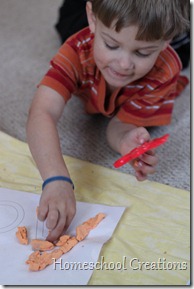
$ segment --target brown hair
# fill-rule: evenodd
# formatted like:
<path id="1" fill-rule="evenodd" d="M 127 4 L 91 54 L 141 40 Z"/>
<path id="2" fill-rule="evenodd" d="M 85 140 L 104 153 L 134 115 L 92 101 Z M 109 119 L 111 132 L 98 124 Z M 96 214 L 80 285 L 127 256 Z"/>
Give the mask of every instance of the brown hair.
<path id="1" fill-rule="evenodd" d="M 149 41 L 162 39 L 164 40 L 168 40 L 172 39 L 176 35 L 180 34 L 189 28 L 189 12 L 190 4 L 189 0 L 91 0 L 93 13 L 100 19 L 105 26 L 110 27 L 115 20 L 115 31 L 119 32 L 121 29 L 130 25 L 138 25 L 139 29 L 136 38 L 138 40 L 142 40 Z"/>

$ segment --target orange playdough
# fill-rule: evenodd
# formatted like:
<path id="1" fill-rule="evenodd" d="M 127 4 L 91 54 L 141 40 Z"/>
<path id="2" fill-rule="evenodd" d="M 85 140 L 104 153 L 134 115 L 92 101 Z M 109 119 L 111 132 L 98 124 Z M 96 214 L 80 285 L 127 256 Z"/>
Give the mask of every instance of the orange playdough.
<path id="1" fill-rule="evenodd" d="M 76 228 L 76 237 L 78 241 L 81 241 L 89 234 L 90 230 L 94 229 L 102 220 L 103 219 L 105 218 L 105 214 L 101 213 L 100 213 L 95 216 L 96 217 L 91 218 Z"/>
<path id="2" fill-rule="evenodd" d="M 64 245 L 67 241 L 68 239 L 69 241 L 70 237 L 69 235 L 65 235 L 61 236 L 59 240 L 56 244 L 56 246 L 60 246 Z"/>
<path id="3" fill-rule="evenodd" d="M 56 249 L 51 252 L 44 252 L 42 253 L 39 251 L 34 252 L 31 254 L 26 262 L 29 266 L 29 270 L 32 271 L 37 271 L 42 270 L 47 266 L 53 263 L 53 259 L 58 259 L 65 253 L 66 253 L 72 249 L 78 242 L 76 238 L 74 237 L 70 237 L 63 245 Z"/>
<path id="4" fill-rule="evenodd" d="M 40 250 L 38 251 L 45 251 L 52 250 L 54 248 L 54 244 L 48 241 L 44 240 L 37 239 L 33 239 L 30 244 L 31 244 L 32 248 L 32 250 L 36 251 Z"/>
<path id="5" fill-rule="evenodd" d="M 79 241 L 81 241 L 89 234 L 90 230 L 94 229 L 105 217 L 105 214 L 101 213 L 99 213 L 94 217 L 85 222 L 76 228 L 76 236 L 72 236 L 66 235 L 61 236 L 59 240 L 56 244 L 58 248 L 53 250 L 52 252 L 42 252 L 41 254 L 41 251 L 49 250 L 53 249 L 56 246 L 50 242 L 36 239 L 31 241 L 31 243 L 33 250 L 39 250 L 37 251 L 36 251 L 31 254 L 26 262 L 29 266 L 29 270 L 32 271 L 37 271 L 42 270 L 47 266 L 53 263 L 53 259 L 57 260 L 58 259 L 64 254 L 71 250 Z"/>
<path id="6" fill-rule="evenodd" d="M 63 251 L 63 255 L 64 254 L 72 249 L 78 242 L 78 240 L 74 237 L 70 237 L 72 238 L 68 239 L 66 243 L 59 248 Z"/>
<path id="7" fill-rule="evenodd" d="M 25 226 L 20 227 L 16 228 L 19 230 L 16 232 L 16 236 L 21 244 L 23 244 L 27 245 L 28 243 L 27 230 Z"/>
<path id="8" fill-rule="evenodd" d="M 53 261 L 50 254 L 52 254 L 46 252 L 40 253 L 40 251 L 36 251 L 31 254 L 26 262 L 28 265 L 29 263 L 29 270 L 32 271 L 37 271 L 42 270 L 47 266 L 51 264 L 52 264 Z"/>

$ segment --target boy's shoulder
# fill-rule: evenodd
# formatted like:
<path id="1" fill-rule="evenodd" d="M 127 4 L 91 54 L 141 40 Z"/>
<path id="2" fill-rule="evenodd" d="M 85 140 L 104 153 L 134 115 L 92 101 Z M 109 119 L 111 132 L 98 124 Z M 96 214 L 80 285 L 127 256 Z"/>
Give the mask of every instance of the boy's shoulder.
<path id="1" fill-rule="evenodd" d="M 154 66 L 147 76 L 151 81 L 152 79 L 159 82 L 160 83 L 164 83 L 177 76 L 180 72 L 182 68 L 182 64 L 180 59 L 178 55 L 173 48 L 169 45 L 168 45 L 166 49 L 161 52 L 158 57 Z"/>
<path id="2" fill-rule="evenodd" d="M 72 47 L 74 50 L 87 49 L 91 48 L 92 43 L 95 35 L 91 34 L 89 27 L 87 27 L 74 34 L 67 39 L 65 43 Z"/>
<path id="3" fill-rule="evenodd" d="M 89 28 L 87 27 L 86 27 L 68 38 L 59 49 L 57 53 L 54 58 L 56 59 L 57 57 L 61 59 L 60 61 L 65 62 L 68 58 L 68 62 L 71 63 L 72 68 L 75 64 L 77 68 L 77 69 L 83 67 L 85 68 L 86 66 L 95 65 L 93 58 L 93 41 L 94 37 L 91 33 Z"/>

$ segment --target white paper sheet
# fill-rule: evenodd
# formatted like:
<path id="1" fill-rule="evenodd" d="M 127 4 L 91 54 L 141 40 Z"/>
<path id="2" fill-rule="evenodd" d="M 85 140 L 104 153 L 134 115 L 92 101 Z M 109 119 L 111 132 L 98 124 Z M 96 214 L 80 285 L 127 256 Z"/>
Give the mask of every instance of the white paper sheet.
<path id="1" fill-rule="evenodd" d="M 79 243 L 70 251 L 62 256 L 57 263 L 47 267 L 42 271 L 34 272 L 28 271 L 28 265 L 24 263 L 32 252 L 31 245 L 20 245 L 15 235 L 18 226 L 26 226 L 28 230 L 30 240 L 36 238 L 36 208 L 38 205 L 40 196 L 35 194 L 0 188 L 0 284 L 5 285 L 86 285 L 88 282 L 93 272 L 93 264 L 96 264 L 103 244 L 109 240 L 113 233 L 125 209 L 124 207 L 114 207 L 96 204 L 77 202 L 77 213 L 66 234 L 75 235 L 75 231 L 76 227 L 88 219 L 95 216 L 97 213 L 102 212 L 106 214 L 106 218 L 94 229 L 90 232 L 86 239 Z M 38 234 L 42 233 L 39 230 Z"/>

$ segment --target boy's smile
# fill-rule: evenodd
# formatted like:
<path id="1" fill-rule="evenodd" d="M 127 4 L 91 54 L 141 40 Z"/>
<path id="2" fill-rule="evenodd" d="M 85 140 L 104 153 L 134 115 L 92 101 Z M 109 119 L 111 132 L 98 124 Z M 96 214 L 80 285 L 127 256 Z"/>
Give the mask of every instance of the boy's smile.
<path id="1" fill-rule="evenodd" d="M 103 72 L 108 75 L 113 79 L 123 81 L 127 81 L 127 83 L 130 77 L 131 79 L 134 75 L 134 72 L 133 71 L 129 72 L 122 72 L 121 74 L 120 70 L 119 72 L 117 67 L 116 69 L 118 70 L 116 70 L 110 66 L 108 66 L 103 69 Z"/>
<path id="2" fill-rule="evenodd" d="M 123 87 L 134 81 L 139 79 L 146 75 L 153 67 L 160 52 L 165 49 L 168 43 L 162 40 L 152 41 L 142 41 L 136 40 L 136 36 L 138 28 L 137 26 L 131 26 L 122 28 L 120 32 L 116 32 L 114 28 L 114 22 L 110 28 L 107 28 L 100 20 L 94 16 L 88 18 L 91 31 L 95 34 L 94 41 L 94 59 L 97 66 L 103 75 L 109 87 L 113 90 L 117 88 Z"/>

